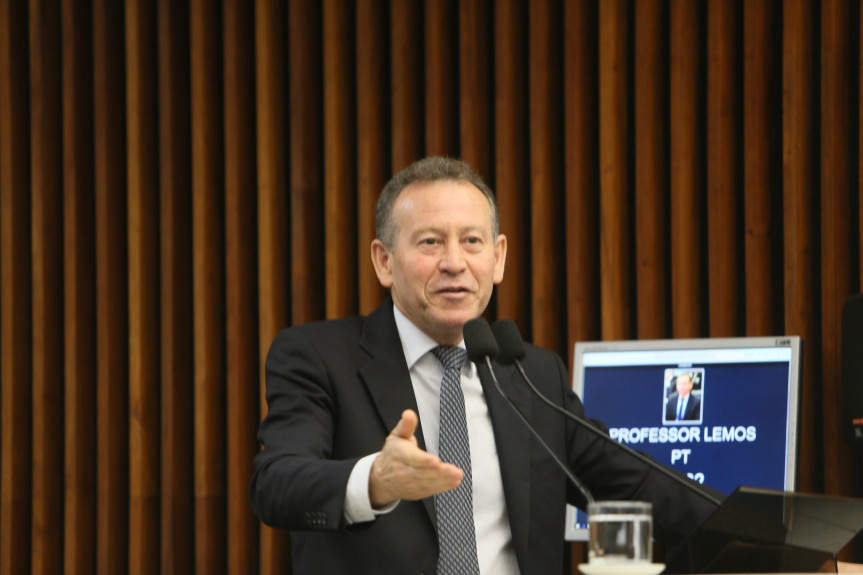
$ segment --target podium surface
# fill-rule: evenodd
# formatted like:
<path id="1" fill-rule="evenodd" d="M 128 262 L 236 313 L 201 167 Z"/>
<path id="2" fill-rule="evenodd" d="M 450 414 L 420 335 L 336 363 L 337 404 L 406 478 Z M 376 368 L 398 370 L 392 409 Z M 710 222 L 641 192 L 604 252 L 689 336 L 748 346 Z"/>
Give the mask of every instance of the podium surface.
<path id="1" fill-rule="evenodd" d="M 837 555 L 863 528 L 863 500 L 797 493 L 746 487 L 741 487 L 731 494 L 715 512 L 685 541 L 672 552 L 668 559 L 666 573 L 794 573 L 837 572 Z"/>

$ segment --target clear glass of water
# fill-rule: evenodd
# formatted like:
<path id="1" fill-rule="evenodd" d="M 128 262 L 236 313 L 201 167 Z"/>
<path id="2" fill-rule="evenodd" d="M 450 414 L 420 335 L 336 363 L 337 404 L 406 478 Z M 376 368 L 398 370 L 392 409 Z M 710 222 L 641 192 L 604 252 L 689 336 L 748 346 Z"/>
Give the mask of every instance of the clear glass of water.
<path id="1" fill-rule="evenodd" d="M 648 502 L 632 501 L 598 501 L 588 505 L 589 539 L 588 556 L 590 565 L 629 563 L 643 563 L 650 564 L 652 560 L 652 504 Z"/>

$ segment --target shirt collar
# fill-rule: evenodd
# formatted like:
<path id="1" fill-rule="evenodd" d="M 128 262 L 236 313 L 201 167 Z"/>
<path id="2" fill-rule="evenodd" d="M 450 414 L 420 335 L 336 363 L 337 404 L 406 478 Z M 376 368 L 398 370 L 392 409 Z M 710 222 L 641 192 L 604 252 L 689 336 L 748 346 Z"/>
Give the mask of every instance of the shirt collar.
<path id="1" fill-rule="evenodd" d="M 395 321 L 403 349 L 407 364 L 409 370 L 413 369 L 414 365 L 425 355 L 440 345 L 433 339 L 425 333 L 403 314 L 397 306 L 393 303 Z M 457 346 L 465 350 L 465 347 L 463 339 Z M 472 369 L 474 364 L 470 364 Z"/>

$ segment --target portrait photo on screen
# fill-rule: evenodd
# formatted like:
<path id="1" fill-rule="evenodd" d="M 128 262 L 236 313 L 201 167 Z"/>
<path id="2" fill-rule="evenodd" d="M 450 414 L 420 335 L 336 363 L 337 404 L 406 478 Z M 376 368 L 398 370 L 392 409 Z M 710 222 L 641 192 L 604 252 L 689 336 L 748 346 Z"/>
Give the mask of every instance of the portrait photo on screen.
<path id="1" fill-rule="evenodd" d="M 700 424 L 702 419 L 704 396 L 705 368 L 685 368 L 683 369 L 666 369 L 664 373 L 663 416 L 663 423 L 669 425 L 687 425 Z"/>

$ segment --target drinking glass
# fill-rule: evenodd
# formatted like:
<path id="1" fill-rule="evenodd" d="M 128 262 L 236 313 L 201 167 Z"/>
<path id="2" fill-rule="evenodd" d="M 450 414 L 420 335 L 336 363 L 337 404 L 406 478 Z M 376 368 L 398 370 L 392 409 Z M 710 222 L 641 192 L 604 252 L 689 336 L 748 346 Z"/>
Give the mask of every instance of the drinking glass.
<path id="1" fill-rule="evenodd" d="M 650 564 L 652 560 L 652 504 L 648 502 L 632 501 L 598 501 L 588 505 L 589 538 L 588 557 L 590 565 L 629 564 Z"/>

